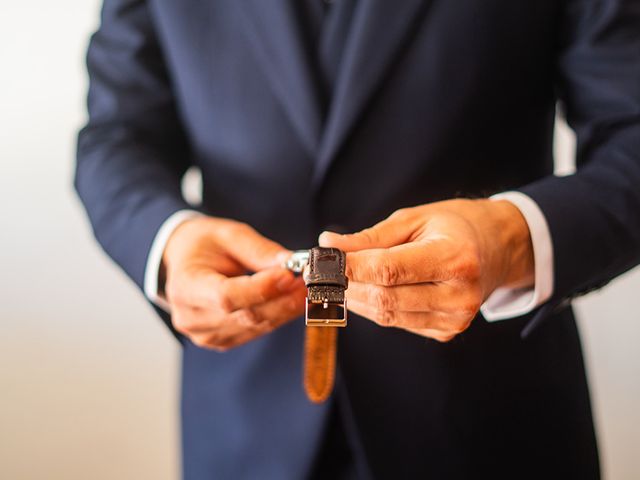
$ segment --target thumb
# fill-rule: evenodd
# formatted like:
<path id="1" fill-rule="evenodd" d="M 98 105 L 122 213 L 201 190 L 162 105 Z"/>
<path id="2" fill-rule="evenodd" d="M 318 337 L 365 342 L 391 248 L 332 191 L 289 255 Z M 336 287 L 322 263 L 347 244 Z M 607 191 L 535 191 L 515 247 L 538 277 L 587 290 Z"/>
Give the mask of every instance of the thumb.
<path id="1" fill-rule="evenodd" d="M 351 234 L 339 234 L 334 232 L 326 231 L 322 232 L 318 238 L 318 244 L 323 247 L 332 247 L 337 248 L 346 252 L 375 248 L 387 248 L 407 242 L 410 236 L 410 230 L 406 224 L 389 216 L 388 218 L 370 227 Z"/>

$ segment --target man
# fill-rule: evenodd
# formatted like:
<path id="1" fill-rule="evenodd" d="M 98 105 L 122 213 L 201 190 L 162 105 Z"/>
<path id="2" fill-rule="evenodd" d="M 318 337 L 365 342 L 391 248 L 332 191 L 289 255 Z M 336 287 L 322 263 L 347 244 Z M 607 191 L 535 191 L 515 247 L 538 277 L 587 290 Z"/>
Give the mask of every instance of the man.
<path id="1" fill-rule="evenodd" d="M 147 295 L 183 345 L 182 441 L 184 478 L 599 478 L 597 452 L 579 340 L 569 299 L 600 286 L 640 261 L 640 9 L 634 0 L 424 1 L 342 0 L 224 0 L 205 2 L 142 0 L 105 0 L 101 24 L 88 49 L 90 120 L 79 136 L 76 185 L 101 245 Z M 318 406 L 306 401 L 301 385 L 304 285 L 280 266 L 291 250 L 318 244 L 347 251 L 349 325 L 340 335 L 337 386 L 331 401 Z M 562 178 L 552 176 L 552 133 L 558 100 L 578 136 L 577 174 Z M 195 209 L 180 196 L 180 177 L 193 164 L 203 171 L 203 203 Z"/>

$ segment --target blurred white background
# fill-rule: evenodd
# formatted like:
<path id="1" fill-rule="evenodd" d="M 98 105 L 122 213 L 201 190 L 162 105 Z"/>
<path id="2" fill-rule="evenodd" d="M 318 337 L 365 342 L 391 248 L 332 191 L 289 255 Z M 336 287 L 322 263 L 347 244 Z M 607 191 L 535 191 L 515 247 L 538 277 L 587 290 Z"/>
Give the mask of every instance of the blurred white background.
<path id="1" fill-rule="evenodd" d="M 86 85 L 84 52 L 90 32 L 98 26 L 99 0 L 62 0 L 55 2 L 27 0 L 0 4 L 0 328 L 0 478 L 13 480 L 32 479 L 174 479 L 178 477 L 178 347 L 134 287 L 97 248 L 71 186 L 76 132 L 83 122 Z M 586 353 L 605 479 L 640 479 L 640 348 L 640 274 L 637 270 L 612 283 L 609 287 L 577 302 Z M 557 145 L 561 171 L 569 170 L 573 139 L 566 127 L 559 128 Z"/>

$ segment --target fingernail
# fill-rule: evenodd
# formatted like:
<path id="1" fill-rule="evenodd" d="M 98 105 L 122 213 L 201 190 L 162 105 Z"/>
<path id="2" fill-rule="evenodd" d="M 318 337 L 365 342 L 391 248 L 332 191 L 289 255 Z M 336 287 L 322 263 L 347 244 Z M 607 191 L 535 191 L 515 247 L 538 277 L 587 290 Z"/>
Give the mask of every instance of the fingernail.
<path id="1" fill-rule="evenodd" d="M 296 280 L 295 276 L 289 272 L 286 272 L 285 276 L 284 276 L 278 280 L 276 285 L 278 290 L 282 292 L 285 292 L 291 289 L 291 287 L 295 284 Z"/>
<path id="2" fill-rule="evenodd" d="M 287 251 L 281 251 L 283 252 L 279 252 L 276 256 L 276 262 L 280 264 L 281 264 L 287 261 L 290 257 L 292 253 L 293 252 Z"/>
<path id="3" fill-rule="evenodd" d="M 324 231 L 319 235 L 318 240 L 319 245 L 321 245 L 326 242 L 331 240 L 331 237 L 341 236 L 340 234 L 335 232 L 329 231 Z"/>

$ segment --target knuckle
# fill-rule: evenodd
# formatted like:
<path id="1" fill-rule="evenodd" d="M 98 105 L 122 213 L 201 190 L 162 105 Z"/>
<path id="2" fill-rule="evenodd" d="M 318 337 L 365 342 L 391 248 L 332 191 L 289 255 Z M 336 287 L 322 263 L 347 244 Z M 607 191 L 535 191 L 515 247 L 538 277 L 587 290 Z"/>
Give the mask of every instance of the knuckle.
<path id="1" fill-rule="evenodd" d="M 208 338 L 204 336 L 191 336 L 190 339 L 193 344 L 200 348 L 212 348 L 212 344 Z"/>
<path id="2" fill-rule="evenodd" d="M 456 335 L 454 334 L 448 333 L 444 333 L 442 334 L 438 334 L 433 336 L 432 338 L 441 343 L 447 343 L 451 341 Z"/>
<path id="3" fill-rule="evenodd" d="M 470 325 L 473 319 L 473 317 L 466 316 L 462 320 L 457 322 L 451 326 L 450 333 L 450 334 L 457 335 L 462 333 L 469 328 Z"/>
<path id="4" fill-rule="evenodd" d="M 190 330 L 189 325 L 184 315 L 182 315 L 179 311 L 173 313 L 171 317 L 171 322 L 176 331 L 183 334 L 187 335 Z"/>
<path id="5" fill-rule="evenodd" d="M 232 231 L 235 233 L 248 233 L 253 231 L 253 228 L 248 224 L 244 222 L 234 222 L 232 227 Z"/>
<path id="6" fill-rule="evenodd" d="M 190 329 L 187 327 L 183 325 L 181 325 L 177 324 L 174 320 L 173 324 L 173 328 L 179 333 L 183 335 L 188 336 L 190 332 Z"/>
<path id="7" fill-rule="evenodd" d="M 227 240 L 231 240 L 235 237 L 239 235 L 245 235 L 249 233 L 253 230 L 251 226 L 246 223 L 242 222 L 229 220 L 218 227 L 217 232 L 223 238 Z"/>
<path id="8" fill-rule="evenodd" d="M 199 340 L 201 344 L 200 347 L 205 348 L 212 350 L 219 351 L 224 351 L 228 350 L 229 346 L 229 341 L 217 333 L 207 335 L 203 335 Z"/>
<path id="9" fill-rule="evenodd" d="M 260 322 L 261 318 L 261 314 L 260 316 L 255 310 L 251 309 L 246 309 L 245 312 L 245 320 L 252 323 L 256 324 Z"/>
<path id="10" fill-rule="evenodd" d="M 234 230 L 239 222 L 227 219 L 216 219 L 217 221 L 211 226 L 215 228 L 213 230 L 217 236 L 225 237 L 231 234 Z"/>
<path id="11" fill-rule="evenodd" d="M 255 324 L 259 323 L 259 315 L 253 309 L 247 308 L 242 310 L 237 314 L 240 321 L 251 324 Z"/>
<path id="12" fill-rule="evenodd" d="M 171 310 L 170 314 L 171 322 L 174 328 L 181 333 L 188 335 L 192 331 L 194 326 L 194 323 L 197 319 L 193 316 L 198 314 L 197 312 L 188 307 L 176 307 Z"/>
<path id="13" fill-rule="evenodd" d="M 396 210 L 388 217 L 391 219 L 398 220 L 402 220 L 407 218 L 410 216 L 411 212 L 411 208 L 404 207 Z"/>
<path id="14" fill-rule="evenodd" d="M 380 265 L 379 269 L 380 275 L 380 280 L 383 286 L 392 286 L 397 284 L 400 277 L 399 269 L 397 265 L 387 260 L 383 260 Z"/>
<path id="15" fill-rule="evenodd" d="M 224 353 L 231 349 L 232 345 L 228 343 L 224 343 L 226 344 L 219 344 L 211 347 L 211 349 L 219 353 Z"/>
<path id="16" fill-rule="evenodd" d="M 454 273 L 456 277 L 467 281 L 475 282 L 480 278 L 481 270 L 480 258 L 477 252 L 474 248 L 468 248 L 464 253 L 459 256 L 454 268 Z"/>
<path id="17" fill-rule="evenodd" d="M 228 294 L 224 288 L 220 287 L 213 290 L 212 295 L 212 301 L 216 308 L 225 313 L 229 313 L 233 310 L 232 306 L 232 302 Z"/>
<path id="18" fill-rule="evenodd" d="M 271 292 L 272 288 L 272 286 L 268 284 L 260 284 L 255 290 L 256 299 L 257 299 L 259 303 L 262 303 L 266 301 L 272 296 Z"/>
<path id="19" fill-rule="evenodd" d="M 378 242 L 379 240 L 379 235 L 376 229 L 370 227 L 361 231 L 360 234 L 368 244 L 374 244 Z"/>
<path id="20" fill-rule="evenodd" d="M 482 303 L 482 295 L 479 287 L 475 286 L 469 289 L 469 290 L 461 301 L 459 312 L 466 317 L 473 319 L 479 310 Z"/>
<path id="21" fill-rule="evenodd" d="M 370 298 L 374 308 L 379 311 L 383 311 L 394 310 L 394 303 L 392 295 L 389 292 L 387 288 L 383 287 L 376 286 L 372 286 L 370 289 Z"/>
<path id="22" fill-rule="evenodd" d="M 266 241 L 263 237 L 258 241 L 253 241 L 253 248 L 257 256 L 268 256 L 273 253 L 273 247 L 270 241 Z"/>
<path id="23" fill-rule="evenodd" d="M 380 326 L 387 327 L 394 327 L 397 323 L 395 312 L 387 310 L 376 310 L 376 316 L 375 320 Z"/>
<path id="24" fill-rule="evenodd" d="M 458 315 L 465 319 L 465 321 L 473 318 L 478 311 L 478 306 L 474 303 L 468 301 L 461 304 L 458 309 Z"/>

